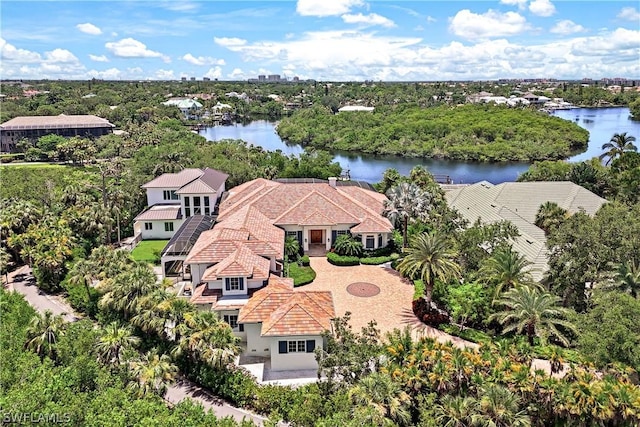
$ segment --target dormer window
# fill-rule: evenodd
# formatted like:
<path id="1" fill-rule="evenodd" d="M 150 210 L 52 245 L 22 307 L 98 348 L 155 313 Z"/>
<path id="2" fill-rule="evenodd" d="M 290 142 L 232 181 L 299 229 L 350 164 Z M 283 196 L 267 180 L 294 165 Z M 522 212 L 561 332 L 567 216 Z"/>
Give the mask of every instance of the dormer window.
<path id="1" fill-rule="evenodd" d="M 225 278 L 225 285 L 226 291 L 243 291 L 244 289 L 244 278 L 240 277 L 233 277 L 229 278 Z"/>

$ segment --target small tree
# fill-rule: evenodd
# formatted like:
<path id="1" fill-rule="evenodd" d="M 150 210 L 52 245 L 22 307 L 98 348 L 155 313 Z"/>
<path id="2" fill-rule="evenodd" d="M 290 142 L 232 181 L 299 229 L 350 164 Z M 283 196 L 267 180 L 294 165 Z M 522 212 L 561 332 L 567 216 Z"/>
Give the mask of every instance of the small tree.
<path id="1" fill-rule="evenodd" d="M 295 260 L 299 254 L 299 250 L 300 248 L 299 243 L 297 239 L 292 237 L 286 237 L 284 245 L 284 251 L 286 256 L 288 260 Z"/>

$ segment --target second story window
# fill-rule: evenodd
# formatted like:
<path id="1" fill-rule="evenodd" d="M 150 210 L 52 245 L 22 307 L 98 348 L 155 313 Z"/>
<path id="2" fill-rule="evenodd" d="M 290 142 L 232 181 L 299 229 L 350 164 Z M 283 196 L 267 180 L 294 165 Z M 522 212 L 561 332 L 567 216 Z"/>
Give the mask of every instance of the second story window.
<path id="1" fill-rule="evenodd" d="M 187 217 L 191 216 L 190 199 L 190 197 L 185 197 L 184 199 L 185 213 L 185 217 Z"/>
<path id="2" fill-rule="evenodd" d="M 151 222 L 145 222 L 144 224 L 145 230 L 152 230 L 153 228 L 153 223 Z"/>
<path id="3" fill-rule="evenodd" d="M 225 281 L 226 282 L 225 287 L 227 291 L 243 291 L 244 289 L 244 278 L 240 277 L 232 277 L 230 278 L 226 278 Z"/>
<path id="4" fill-rule="evenodd" d="M 163 190 L 163 199 L 166 200 L 179 200 L 179 195 L 176 194 L 175 190 Z"/>
<path id="5" fill-rule="evenodd" d="M 208 196 L 204 196 L 204 215 L 209 215 L 210 213 L 210 197 Z"/>
<path id="6" fill-rule="evenodd" d="M 201 205 L 201 198 L 199 197 L 193 197 L 193 214 L 196 215 L 200 215 L 202 214 Z"/>

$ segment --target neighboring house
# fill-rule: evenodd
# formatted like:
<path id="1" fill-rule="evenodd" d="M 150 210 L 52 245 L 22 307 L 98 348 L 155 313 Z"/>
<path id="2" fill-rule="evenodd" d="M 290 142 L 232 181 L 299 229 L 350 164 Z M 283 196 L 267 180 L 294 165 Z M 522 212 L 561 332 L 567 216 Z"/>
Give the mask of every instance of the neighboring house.
<path id="1" fill-rule="evenodd" d="M 189 119 L 197 117 L 198 111 L 204 106 L 199 102 L 191 98 L 172 98 L 162 104 L 168 106 L 174 106 L 180 109 L 181 113 L 185 116 L 186 119 Z"/>
<path id="2" fill-rule="evenodd" d="M 358 112 L 356 111 L 373 112 L 375 108 L 376 107 L 371 107 L 356 105 L 350 105 L 348 106 L 344 106 L 338 109 L 338 112 Z"/>
<path id="3" fill-rule="evenodd" d="M 194 215 L 213 215 L 217 207 L 218 202 L 225 190 L 225 186 L 228 175 L 209 168 L 203 169 L 185 169 L 177 173 L 166 173 L 143 185 L 142 188 L 146 190 L 148 207 L 134 219 L 134 236 L 140 235 L 142 240 L 155 239 L 170 239 L 181 226 L 184 220 Z"/>
<path id="4" fill-rule="evenodd" d="M 571 214 L 583 210 L 591 216 L 607 201 L 573 182 L 509 182 L 497 185 L 484 181 L 478 183 L 446 192 L 446 198 L 450 207 L 455 208 L 471 225 L 479 219 L 485 223 L 493 223 L 503 220 L 508 220 L 518 228 L 520 235 L 512 246 L 531 263 L 530 272 L 534 280 L 539 281 L 548 269 L 548 255 L 545 232 L 535 225 L 535 218 L 541 205 L 547 202 L 554 202 Z"/>
<path id="5" fill-rule="evenodd" d="M 0 125 L 0 144 L 2 152 L 8 152 L 15 151 L 17 142 L 24 138 L 34 141 L 43 136 L 51 134 L 59 135 L 65 137 L 72 137 L 76 136 L 85 137 L 99 137 L 113 132 L 114 125 L 107 120 L 93 115 L 61 115 L 55 116 L 26 116 L 16 117 Z"/>
<path id="6" fill-rule="evenodd" d="M 385 197 L 366 184 L 329 178 L 329 181 L 310 179 L 295 179 L 285 182 L 256 179 L 229 190 L 221 203 L 217 222 L 213 228 L 202 232 L 184 260 L 185 272 L 190 275 L 193 287 L 191 301 L 202 308 L 217 311 L 246 343 L 246 355 L 270 356 L 272 370 L 313 369 L 317 367 L 313 352 L 316 347 L 322 344 L 321 333 L 330 327 L 330 321 L 334 314 L 333 303 L 329 292 L 304 292 L 294 290 L 290 279 L 281 278 L 283 266 L 285 237 L 290 236 L 296 238 L 305 252 L 326 253 L 339 235 L 348 233 L 359 238 L 368 250 L 386 246 L 391 238 L 393 226 L 382 214 Z"/>

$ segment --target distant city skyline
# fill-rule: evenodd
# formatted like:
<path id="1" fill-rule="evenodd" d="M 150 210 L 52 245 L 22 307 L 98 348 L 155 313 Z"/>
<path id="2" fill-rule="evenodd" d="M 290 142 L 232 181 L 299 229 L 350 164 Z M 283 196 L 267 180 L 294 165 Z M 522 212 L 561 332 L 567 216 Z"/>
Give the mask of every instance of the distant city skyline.
<path id="1" fill-rule="evenodd" d="M 282 79 L 334 81 L 424 81 L 522 79 L 545 78 L 564 80 L 598 79 L 620 77 L 640 81 L 640 14 L 637 1 L 554 1 L 550 0 L 434 1 L 318 0 L 237 2 L 233 1 L 4 1 L 0 21 L 0 76 L 4 79 L 34 79 L 179 80 L 183 78 L 230 80 L 257 79 L 259 75 L 280 75 Z"/>

